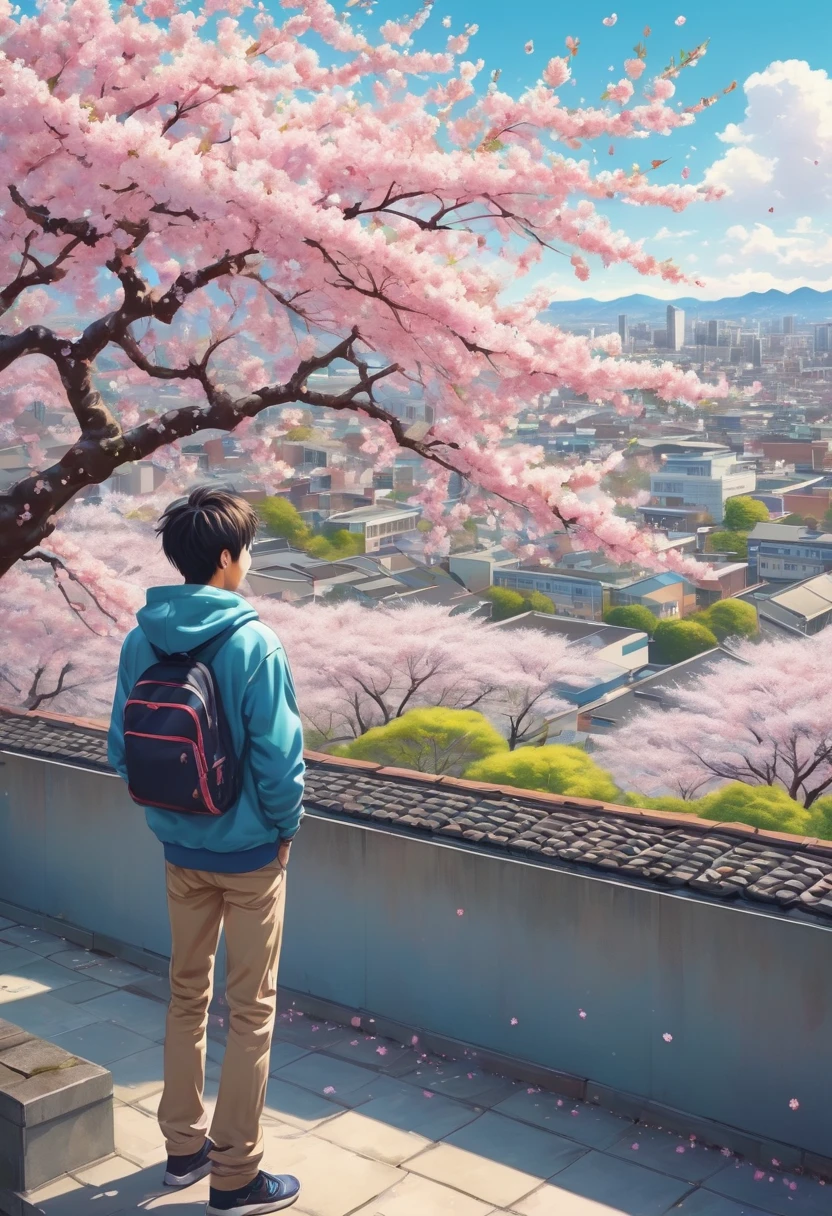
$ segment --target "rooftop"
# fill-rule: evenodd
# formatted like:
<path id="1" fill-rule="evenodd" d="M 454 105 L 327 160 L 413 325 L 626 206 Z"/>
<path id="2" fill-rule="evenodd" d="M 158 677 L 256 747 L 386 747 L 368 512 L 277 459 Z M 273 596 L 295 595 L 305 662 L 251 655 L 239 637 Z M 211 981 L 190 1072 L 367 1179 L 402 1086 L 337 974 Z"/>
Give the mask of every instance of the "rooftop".
<path id="1" fill-rule="evenodd" d="M 290 1006 L 277 1013 L 263 1121 L 266 1167 L 298 1174 L 303 1186 L 297 1216 L 498 1216 L 502 1213 L 656 1216 L 676 1211 L 682 1200 L 692 1211 L 737 1216 L 752 1210 L 731 1201 L 747 1192 L 755 1201 L 754 1213 L 781 1213 L 782 1182 L 787 1183 L 790 1216 L 812 1216 L 823 1211 L 821 1183 L 800 1174 L 780 1173 L 764 1190 L 754 1178 L 754 1167 L 705 1145 L 575 1098 L 566 1099 L 487 1070 L 467 1048 L 459 1058 L 387 1039 L 360 1018 L 358 1027 L 306 1015 Z M 29 1195 L 30 1210 L 60 1216 L 149 1212 L 197 1213 L 208 1199 L 208 1178 L 179 1194 L 159 1186 L 166 1156 L 156 1116 L 163 1083 L 162 1063 L 168 982 L 164 977 L 40 929 L 0 918 L 0 986 L 5 1012 L 17 1025 L 111 1071 L 114 1086 L 116 1155 L 67 1175 Z M 227 1008 L 216 1000 L 209 1016 L 205 1095 L 209 1116 L 215 1101 L 226 1040 Z"/>
<path id="2" fill-rule="evenodd" d="M 567 638 L 571 642 L 576 643 L 599 638 L 605 645 L 624 640 L 642 632 L 625 627 L 604 624 L 600 622 L 580 620 L 575 618 L 530 611 L 521 613 L 496 623 L 495 628 L 511 629 L 524 628 L 532 628 Z"/>
<path id="3" fill-rule="evenodd" d="M 399 769 L 307 751 L 305 809 L 328 816 L 367 821 L 390 832 L 433 836 L 482 851 L 528 857 L 546 865 L 613 872 L 630 882 L 668 889 L 685 888 L 701 897 L 765 905 L 784 914 L 832 919 L 832 843 L 764 831 L 743 824 L 725 824 L 587 800 Z M 103 772 L 110 772 L 106 752 L 106 730 L 99 724 L 47 714 L 0 709 L 0 751 Z M 679 675 L 677 667 L 644 681 L 621 695 L 659 697 Z M 718 650 L 681 664 L 698 674 L 693 664 L 731 656 Z M 621 712 L 614 695 L 598 712 Z"/>

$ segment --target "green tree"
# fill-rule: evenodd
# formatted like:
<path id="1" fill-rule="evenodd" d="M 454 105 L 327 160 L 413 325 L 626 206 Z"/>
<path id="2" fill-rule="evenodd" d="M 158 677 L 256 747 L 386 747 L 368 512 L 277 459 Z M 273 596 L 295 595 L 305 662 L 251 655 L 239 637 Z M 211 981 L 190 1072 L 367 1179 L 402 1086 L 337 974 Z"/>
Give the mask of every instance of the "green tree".
<path id="1" fill-rule="evenodd" d="M 598 766 L 581 747 L 552 744 L 539 747 L 525 746 L 510 752 L 497 752 L 470 765 L 464 773 L 466 779 L 489 782 L 559 794 L 613 801 L 621 795 L 610 774 Z"/>
<path id="2" fill-rule="evenodd" d="M 709 534 L 706 539 L 706 548 L 708 552 L 732 553 L 736 555 L 738 560 L 745 561 L 747 557 L 747 538 L 745 534 L 735 531 L 719 530 Z"/>
<path id="3" fill-rule="evenodd" d="M 373 728 L 349 744 L 332 749 L 332 754 L 425 772 L 459 776 L 473 762 L 498 752 L 509 752 L 506 740 L 484 716 L 476 711 L 445 708 L 412 709 L 382 726 Z"/>
<path id="4" fill-rule="evenodd" d="M 292 441 L 307 441 L 311 439 L 315 433 L 314 429 L 310 426 L 306 425 L 299 425 L 288 430 L 285 435 L 285 439 Z"/>
<path id="5" fill-rule="evenodd" d="M 768 510 L 764 504 L 748 496 L 739 496 L 728 499 L 725 505 L 724 512 L 724 522 L 727 530 L 748 532 L 759 522 L 765 522 L 770 518 Z"/>
<path id="6" fill-rule="evenodd" d="M 827 796 L 817 799 L 811 808 L 809 830 L 808 834 L 823 839 L 832 840 L 832 797 Z"/>
<path id="7" fill-rule="evenodd" d="M 603 616 L 604 622 L 609 624 L 644 631 L 652 638 L 659 619 L 649 609 L 642 605 L 623 605 L 608 609 Z"/>
<path id="8" fill-rule="evenodd" d="M 326 561 L 336 561 L 342 558 L 363 554 L 365 544 L 363 535 L 359 533 L 353 533 L 346 529 L 339 529 L 329 531 L 310 537 L 304 546 L 307 552 L 314 556 Z"/>
<path id="9" fill-rule="evenodd" d="M 268 497 L 258 504 L 257 509 L 258 514 L 270 535 L 287 539 L 293 547 L 302 548 L 308 544 L 312 534 L 308 526 L 292 503 L 280 495 Z"/>
<path id="10" fill-rule="evenodd" d="M 493 586 L 483 593 L 483 598 L 489 600 L 492 605 L 492 621 L 500 621 L 521 613 L 526 610 L 525 600 L 518 592 L 507 588 Z"/>
<path id="11" fill-rule="evenodd" d="M 734 636 L 749 638 L 756 637 L 759 631 L 757 614 L 753 605 L 739 599 L 725 599 L 714 603 L 709 609 L 696 615 L 696 620 L 710 629 L 719 642 Z"/>
<path id="12" fill-rule="evenodd" d="M 718 646 L 717 638 L 709 628 L 693 620 L 666 620 L 658 623 L 654 633 L 654 643 L 661 662 L 671 664 L 680 662 Z"/>
<path id="13" fill-rule="evenodd" d="M 527 593 L 521 593 L 525 604 L 524 610 L 529 610 L 552 615 L 555 613 L 555 607 L 553 601 L 546 595 L 538 591 L 532 591 Z"/>
<path id="14" fill-rule="evenodd" d="M 819 834 L 816 826 L 824 821 L 824 811 L 818 804 L 809 811 L 790 797 L 781 786 L 753 786 L 735 781 L 698 799 L 687 800 L 673 797 L 646 798 L 638 794 L 628 794 L 624 800 L 630 805 L 680 814 L 686 814 L 713 821 L 745 823 L 762 829 L 804 835 Z M 832 835 L 832 816 L 828 825 Z"/>
<path id="15" fill-rule="evenodd" d="M 555 605 L 549 597 L 538 591 L 517 592 L 512 589 L 499 587 L 492 587 L 483 593 L 483 598 L 490 600 L 492 604 L 492 620 L 496 622 L 529 611 L 534 611 L 549 614 L 555 614 Z"/>

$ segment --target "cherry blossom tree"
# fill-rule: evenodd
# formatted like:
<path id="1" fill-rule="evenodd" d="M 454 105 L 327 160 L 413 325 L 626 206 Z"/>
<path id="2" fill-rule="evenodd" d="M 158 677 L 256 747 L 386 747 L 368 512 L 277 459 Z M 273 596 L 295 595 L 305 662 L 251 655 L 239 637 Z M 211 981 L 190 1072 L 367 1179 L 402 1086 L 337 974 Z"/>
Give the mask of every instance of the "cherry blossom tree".
<path id="1" fill-rule="evenodd" d="M 827 630 L 811 638 L 759 644 L 745 642 L 736 646 L 737 661 L 724 661 L 690 683 L 673 690 L 674 708 L 646 710 L 610 736 L 597 740 L 598 761 L 610 770 L 620 785 L 646 795 L 676 794 L 689 799 L 727 781 L 781 787 L 794 799 L 808 807 L 832 789 L 832 690 L 828 676 L 832 650 L 832 631 Z"/>
<path id="2" fill-rule="evenodd" d="M 492 81 L 480 88 L 483 61 L 465 58 L 476 27 L 450 34 L 441 53 L 411 45 L 430 14 L 429 3 L 409 20 L 385 22 L 375 43 L 323 0 L 283 0 L 285 21 L 244 0 L 206 0 L 199 12 L 180 11 L 175 0 L 145 0 L 113 10 L 106 0 L 43 0 L 33 17 L 0 0 L 0 313 L 0 408 L 3 437 L 27 444 L 30 471 L 0 494 L 0 575 L 52 535 L 58 514 L 79 491 L 200 431 L 234 431 L 268 484 L 289 472 L 274 459 L 272 437 L 300 421 L 299 407 L 353 412 L 362 420 L 366 449 L 383 468 L 401 447 L 420 454 L 433 470 L 421 493 L 435 551 L 471 512 L 499 514 L 507 530 L 526 528 L 532 550 L 553 529 L 570 529 L 577 544 L 655 565 L 664 560 L 597 485 L 616 462 L 546 464 L 538 446 L 512 442 L 519 410 L 554 390 L 567 389 L 632 412 L 631 390 L 649 390 L 665 400 L 692 403 L 728 392 L 674 366 L 621 359 L 617 335 L 589 343 L 541 320 L 550 292 L 541 287 L 509 302 L 505 290 L 552 250 L 566 257 L 581 281 L 590 275 L 589 257 L 682 285 L 684 275 L 614 228 L 595 204 L 611 199 L 679 211 L 719 193 L 703 185 L 660 183 L 653 174 L 664 161 L 594 174 L 587 159 L 575 159 L 586 140 L 660 137 L 689 124 L 715 97 L 679 108 L 671 103 L 679 73 L 702 58 L 704 44 L 634 86 L 647 65 L 644 45 L 596 106 L 575 109 L 564 96 L 579 40 L 569 35 L 566 55 L 551 57 L 537 82 L 516 98 Z M 434 421 L 407 426 L 385 402 L 383 388 L 418 387 Z M 35 399 L 65 415 L 50 437 L 64 442 L 57 458 L 23 416 Z M 340 360 L 352 365 L 352 384 L 324 392 L 315 376 Z M 467 479 L 470 495 L 446 517 L 443 508 L 452 471 Z M 253 425 L 268 409 L 273 432 Z"/>
<path id="3" fill-rule="evenodd" d="M 353 740 L 375 726 L 386 725 L 412 708 L 439 707 L 481 711 L 505 736 L 511 749 L 540 735 L 551 718 L 569 707 L 556 688 L 582 680 L 598 665 L 592 651 L 567 645 L 566 640 L 531 629 L 498 630 L 483 621 L 451 615 L 445 607 L 420 605 L 368 608 L 356 603 L 296 607 L 262 598 L 256 602 L 263 620 L 276 630 L 290 658 L 302 713 L 313 734 L 314 746 L 324 747 Z"/>

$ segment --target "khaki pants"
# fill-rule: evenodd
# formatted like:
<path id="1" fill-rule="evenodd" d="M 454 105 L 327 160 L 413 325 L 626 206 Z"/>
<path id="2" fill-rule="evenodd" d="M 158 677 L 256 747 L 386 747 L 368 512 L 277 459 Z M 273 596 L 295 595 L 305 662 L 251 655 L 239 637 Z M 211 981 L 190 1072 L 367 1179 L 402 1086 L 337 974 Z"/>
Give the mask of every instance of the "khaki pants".
<path id="1" fill-rule="evenodd" d="M 226 994 L 229 1007 L 229 1029 L 218 1097 L 210 1131 L 213 1144 L 211 1185 L 222 1190 L 235 1190 L 256 1178 L 263 1155 L 263 1139 L 260 1125 L 269 1070 L 270 1048 L 276 1009 L 276 985 L 285 898 L 285 871 L 276 860 L 260 870 L 244 874 L 219 874 L 166 865 L 167 888 L 172 938 L 170 975 L 171 993 L 164 1050 L 164 1088 L 158 1115 L 168 1154 L 179 1156 L 199 1152 L 209 1132 L 203 1101 L 208 1015 L 220 929 L 224 924 L 227 958 Z"/>

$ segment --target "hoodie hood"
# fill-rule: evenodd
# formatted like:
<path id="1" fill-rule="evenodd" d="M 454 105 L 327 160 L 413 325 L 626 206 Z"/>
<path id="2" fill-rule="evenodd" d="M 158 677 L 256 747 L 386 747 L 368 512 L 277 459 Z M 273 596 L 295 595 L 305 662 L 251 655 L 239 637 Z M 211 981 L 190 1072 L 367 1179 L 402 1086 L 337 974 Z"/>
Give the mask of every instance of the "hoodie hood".
<path id="1" fill-rule="evenodd" d="M 258 616 L 254 608 L 238 594 L 206 585 L 185 584 L 181 585 L 155 587 L 148 590 L 146 605 L 137 612 L 137 622 L 149 642 L 160 651 L 168 654 L 187 651 L 208 642 L 231 625 L 257 620 Z"/>

